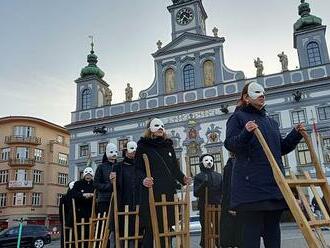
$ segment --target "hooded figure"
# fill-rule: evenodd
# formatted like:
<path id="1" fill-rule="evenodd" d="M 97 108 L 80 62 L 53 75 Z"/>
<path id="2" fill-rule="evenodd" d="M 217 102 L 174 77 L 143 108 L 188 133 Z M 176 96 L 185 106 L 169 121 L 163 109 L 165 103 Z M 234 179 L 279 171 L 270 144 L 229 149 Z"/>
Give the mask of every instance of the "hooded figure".
<path id="1" fill-rule="evenodd" d="M 93 182 L 94 172 L 92 168 L 88 167 L 84 169 L 83 174 L 83 178 L 75 183 L 72 190 L 72 195 L 75 200 L 76 210 L 77 217 L 79 221 L 83 218 L 88 222 L 91 215 L 93 198 L 94 194 L 94 187 Z"/>
<path id="2" fill-rule="evenodd" d="M 222 193 L 222 177 L 220 173 L 214 171 L 214 157 L 209 154 L 205 154 L 200 157 L 200 170 L 201 172 L 197 174 L 194 178 L 193 191 L 194 189 L 194 196 L 198 198 L 198 207 L 200 214 L 200 221 L 202 229 L 201 239 L 200 243 L 201 247 L 204 247 L 205 229 L 204 223 L 205 219 L 204 212 L 205 204 L 219 205 L 221 203 Z M 205 199 L 206 189 L 207 188 L 208 197 L 208 201 L 206 204 Z M 217 229 L 218 231 L 218 224 Z"/>
<path id="3" fill-rule="evenodd" d="M 174 194 L 176 194 L 177 182 L 184 184 L 190 183 L 191 178 L 185 176 L 180 169 L 173 146 L 172 140 L 168 139 L 166 136 L 164 125 L 160 119 L 154 118 L 148 124 L 144 136 L 139 140 L 135 158 L 136 178 L 136 183 L 137 193 L 136 197 L 137 201 L 141 206 L 141 219 L 143 226 L 145 229 L 143 240 L 143 247 L 153 247 L 153 235 L 150 216 L 148 188 L 153 187 L 154 193 L 155 201 L 161 201 L 161 195 L 165 193 L 167 201 L 174 201 Z M 167 215 L 169 228 L 175 223 L 174 208 L 172 205 L 167 208 Z M 146 176 L 145 165 L 142 154 L 147 154 L 150 164 L 151 178 Z M 157 208 L 158 227 L 160 232 L 163 232 L 163 218 L 161 209 Z M 163 237 L 160 242 L 165 246 Z"/>
<path id="4" fill-rule="evenodd" d="M 75 183 L 75 181 L 71 181 L 68 185 L 67 193 L 62 195 L 61 199 L 60 197 L 59 210 L 59 214 L 61 223 L 61 227 L 63 227 L 63 219 L 65 222 L 65 226 L 68 227 L 73 227 L 73 217 L 72 198 L 73 198 L 72 193 L 72 189 Z M 63 248 L 64 246 L 64 236 L 62 233 L 61 238 L 61 247 Z M 68 238 L 69 233 L 68 229 L 66 235 Z M 63 216 L 63 208 L 64 210 L 65 216 Z M 74 241 L 74 236 L 73 239 Z"/>
<path id="5" fill-rule="evenodd" d="M 97 211 L 102 217 L 104 212 L 108 212 L 108 210 L 110 203 L 111 196 L 113 189 L 110 177 L 114 177 L 111 174 L 112 171 L 118 155 L 117 147 L 115 144 L 109 143 L 106 147 L 106 151 L 104 155 L 102 160 L 102 164 L 97 167 L 95 174 L 94 181 L 94 185 L 96 190 L 97 196 Z"/>
<path id="6" fill-rule="evenodd" d="M 117 192 L 118 209 L 121 213 L 125 210 L 125 206 L 128 205 L 130 211 L 135 211 L 135 201 L 134 197 L 135 185 L 135 174 L 134 159 L 137 146 L 137 142 L 131 141 L 127 143 L 125 152 L 124 153 L 124 160 L 118 163 L 113 166 L 113 172 L 116 172 Z M 133 236 L 135 228 L 135 220 L 133 215 L 131 215 L 129 221 L 129 236 Z M 123 236 L 124 232 L 124 216 L 120 216 L 119 221 L 120 235 Z"/>

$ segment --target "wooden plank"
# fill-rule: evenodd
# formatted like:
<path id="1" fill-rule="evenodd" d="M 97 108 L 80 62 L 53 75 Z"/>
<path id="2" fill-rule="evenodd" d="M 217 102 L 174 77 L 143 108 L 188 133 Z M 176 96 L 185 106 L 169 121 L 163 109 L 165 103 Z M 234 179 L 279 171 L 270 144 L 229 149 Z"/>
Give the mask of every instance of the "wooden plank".
<path id="1" fill-rule="evenodd" d="M 175 231 L 179 231 L 180 230 L 179 221 L 180 223 L 179 211 L 179 207 L 178 205 L 174 205 L 175 219 Z M 180 248 L 181 244 L 181 237 L 180 235 L 176 235 L 176 248 Z M 175 195 L 174 198 L 174 202 L 178 202 L 179 200 L 177 195 Z"/>
<path id="2" fill-rule="evenodd" d="M 96 239 L 98 238 L 99 226 L 99 220 L 96 221 L 95 235 Z M 94 248 L 96 248 L 96 243 L 98 242 L 94 242 L 93 247 Z M 97 219 L 99 219 L 101 215 L 100 216 L 100 212 L 99 214 L 98 212 Z"/>
<path id="3" fill-rule="evenodd" d="M 164 204 L 162 208 L 163 224 L 164 234 L 168 234 L 169 232 L 168 225 L 167 208 Z M 165 248 L 169 248 L 169 238 L 167 237 L 165 237 Z M 162 203 L 165 203 L 166 201 L 166 195 L 164 194 L 163 193 L 161 197 Z"/>
<path id="4" fill-rule="evenodd" d="M 75 236 L 75 248 L 79 248 L 78 242 L 78 238 L 77 223 L 76 209 L 75 205 L 75 201 L 76 200 L 72 199 L 73 215 L 74 232 Z"/>
<path id="5" fill-rule="evenodd" d="M 135 217 L 135 237 L 134 235 L 135 241 L 135 248 L 138 248 L 139 244 L 139 205 L 137 205 L 136 208 L 136 213 L 137 213 Z"/>
<path id="6" fill-rule="evenodd" d="M 130 237 L 129 236 L 129 215 L 126 214 L 125 216 L 124 219 L 124 237 L 126 238 Z M 127 239 L 124 242 L 124 247 L 127 248 L 128 248 L 128 244 L 129 244 Z M 129 206 L 127 205 L 125 205 L 125 213 L 127 213 L 129 211 Z"/>
<path id="7" fill-rule="evenodd" d="M 190 185 L 186 185 L 185 189 L 186 193 L 185 201 L 187 205 L 186 204 L 185 221 L 185 231 L 187 232 L 186 239 L 186 243 L 187 247 L 190 247 L 190 206 L 191 202 L 190 195 L 191 186 Z M 187 177 L 191 177 L 190 165 L 188 157 L 184 157 L 186 158 L 186 175 Z"/>
<path id="8" fill-rule="evenodd" d="M 320 248 L 320 242 L 316 238 L 314 234 L 295 199 L 293 194 L 289 186 L 286 182 L 284 177 L 274 157 L 263 136 L 259 129 L 255 129 L 254 133 L 259 141 L 267 157 L 272 169 L 274 176 L 275 180 L 285 199 L 296 221 L 304 236 L 306 241 L 310 248 Z"/>
<path id="9" fill-rule="evenodd" d="M 328 182 L 327 181 L 326 179 L 291 179 L 287 179 L 287 183 L 288 183 L 290 187 L 297 186 L 306 187 L 311 185 L 320 186 L 324 184 Z"/>
<path id="10" fill-rule="evenodd" d="M 118 204 L 117 191 L 117 187 L 116 182 L 117 178 L 115 177 L 116 178 L 112 179 L 113 191 L 113 195 L 114 195 L 113 199 L 114 203 L 114 212 L 115 230 L 115 241 L 116 247 L 120 247 L 119 237 L 119 228 L 118 211 Z"/>
<path id="11" fill-rule="evenodd" d="M 152 227 L 154 236 L 155 244 L 156 248 L 161 248 L 160 241 L 158 224 L 156 210 L 154 196 L 153 187 L 149 188 L 148 187 L 149 197 L 150 215 L 151 215 Z M 149 160 L 146 154 L 143 154 L 144 164 L 145 162 L 146 174 L 148 178 L 151 178 L 152 177 L 150 169 L 150 165 Z"/>

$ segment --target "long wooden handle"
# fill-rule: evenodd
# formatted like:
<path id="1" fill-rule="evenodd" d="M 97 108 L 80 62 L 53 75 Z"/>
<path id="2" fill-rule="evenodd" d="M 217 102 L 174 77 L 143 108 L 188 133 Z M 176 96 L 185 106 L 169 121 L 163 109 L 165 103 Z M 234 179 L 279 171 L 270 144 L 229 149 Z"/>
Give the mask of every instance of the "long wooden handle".
<path id="1" fill-rule="evenodd" d="M 115 239 L 116 247 L 121 247 L 120 244 L 120 239 L 119 241 L 120 236 L 119 229 L 118 210 L 118 203 L 117 192 L 116 177 L 112 179 L 113 191 L 114 208 L 114 212 L 115 230 Z M 109 213 L 110 215 L 110 212 Z"/>
<path id="2" fill-rule="evenodd" d="M 158 222 L 156 211 L 155 201 L 154 196 L 153 187 L 149 187 L 151 188 L 148 188 L 149 196 L 149 202 L 150 214 L 151 218 L 152 226 L 154 237 L 156 248 L 161 248 L 160 241 L 159 233 Z M 146 172 L 147 177 L 151 178 L 150 164 L 149 161 L 148 156 L 145 154 L 143 154 L 143 158 L 145 166 Z"/>

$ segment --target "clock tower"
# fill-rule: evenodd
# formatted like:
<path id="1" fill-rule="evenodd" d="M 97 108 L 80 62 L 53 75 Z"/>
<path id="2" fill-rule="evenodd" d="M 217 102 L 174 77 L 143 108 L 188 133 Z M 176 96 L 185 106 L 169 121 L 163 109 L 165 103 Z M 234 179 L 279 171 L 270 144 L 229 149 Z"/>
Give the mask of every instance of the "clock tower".
<path id="1" fill-rule="evenodd" d="M 172 30 L 172 40 L 173 40 L 185 32 L 195 33 L 197 34 L 206 35 L 205 25 L 205 21 L 207 17 L 206 13 L 201 0 L 172 0 L 173 4 L 167 8 L 171 14 Z"/>

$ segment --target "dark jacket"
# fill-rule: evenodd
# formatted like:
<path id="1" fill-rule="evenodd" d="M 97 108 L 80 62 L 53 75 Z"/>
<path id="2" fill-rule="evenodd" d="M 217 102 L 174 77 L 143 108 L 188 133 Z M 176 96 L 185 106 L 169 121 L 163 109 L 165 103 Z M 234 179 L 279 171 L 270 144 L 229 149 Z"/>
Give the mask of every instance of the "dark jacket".
<path id="1" fill-rule="evenodd" d="M 113 189 L 112 184 L 110 180 L 110 174 L 112 171 L 113 167 L 113 163 L 109 162 L 109 161 L 106 156 L 106 154 L 104 154 L 102 162 L 102 164 L 97 167 L 94 178 L 94 185 L 97 192 L 97 202 L 110 202 L 111 196 Z"/>
<path id="2" fill-rule="evenodd" d="M 233 168 L 232 181 L 231 207 L 236 207 L 244 203 L 250 203 L 268 200 L 281 200 L 283 197 L 275 181 L 270 164 L 261 146 L 253 132 L 248 132 L 244 125 L 249 121 L 255 121 L 264 137 L 273 154 L 275 159 L 284 173 L 281 156 L 286 154 L 294 150 L 296 146 L 302 138 L 301 134 L 294 129 L 283 139 L 279 130 L 278 123 L 274 120 L 266 115 L 266 109 L 258 110 L 251 106 L 241 108 L 234 112 L 227 122 L 226 137 L 224 144 L 227 149 L 236 154 L 236 160 Z"/>
<path id="3" fill-rule="evenodd" d="M 222 195 L 222 175 L 219 173 L 214 171 L 214 165 L 212 168 L 208 169 L 203 166 L 203 164 L 200 165 L 200 170 L 201 172 L 197 174 L 194 178 L 194 182 L 193 186 L 194 196 L 199 198 L 198 199 L 198 207 L 199 209 L 204 208 L 205 204 L 205 190 L 207 186 L 208 194 L 208 204 L 219 204 L 221 203 Z"/>
<path id="4" fill-rule="evenodd" d="M 113 167 L 113 171 L 116 172 L 117 192 L 118 210 L 122 212 L 125 210 L 125 206 L 128 205 L 130 211 L 135 211 L 135 197 L 134 199 L 135 191 L 135 173 L 134 160 L 129 158 L 125 157 L 123 161 L 115 164 Z M 135 219 L 133 215 L 130 215 L 129 222 L 129 234 L 134 236 L 135 224 Z M 124 231 L 124 216 L 119 216 L 119 224 L 121 235 L 123 235 Z"/>
<path id="5" fill-rule="evenodd" d="M 87 222 L 91 216 L 93 198 L 86 198 L 82 195 L 85 193 L 94 193 L 94 188 L 93 181 L 87 182 L 86 180 L 82 179 L 81 180 L 76 182 L 72 190 L 72 195 L 75 200 L 77 218 L 80 221 L 83 217 Z"/>
<path id="6" fill-rule="evenodd" d="M 229 158 L 224 168 L 223 177 L 223 184 L 222 191 L 223 189 L 221 206 L 220 227 L 220 239 L 221 247 L 239 247 L 240 242 L 241 230 L 241 225 L 239 219 L 238 212 L 236 215 L 232 215 L 228 212 L 232 209 L 230 209 L 231 182 L 232 170 L 234 162 L 234 158 Z"/>
<path id="7" fill-rule="evenodd" d="M 173 201 L 176 191 L 177 181 L 184 185 L 184 175 L 179 167 L 173 147 L 173 142 L 169 139 L 155 138 L 157 139 L 145 138 L 141 138 L 139 141 L 135 157 L 136 179 L 136 186 L 137 190 L 136 199 L 141 206 L 142 210 L 142 219 L 145 224 L 150 224 L 149 205 L 148 188 L 143 186 L 143 180 L 146 176 L 145 164 L 142 155 L 146 154 L 149 158 L 151 174 L 154 180 L 153 190 L 154 190 L 155 201 L 161 201 L 161 195 L 165 194 L 168 201 Z M 174 224 L 174 208 L 169 208 L 168 217 L 169 224 Z M 159 214 L 158 218 L 160 222 L 162 220 Z M 158 214 L 160 211 L 158 207 Z"/>
<path id="8" fill-rule="evenodd" d="M 72 195 L 72 190 L 70 189 L 68 189 L 66 194 L 62 195 L 62 196 L 60 199 L 59 208 L 59 212 L 61 223 L 63 223 L 63 219 L 64 219 L 65 223 L 65 226 L 69 227 L 73 227 L 73 217 L 72 200 L 73 196 Z M 64 209 L 65 216 L 63 217 L 63 207 Z"/>

